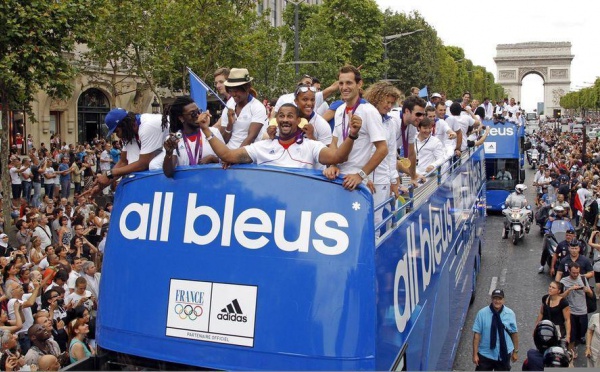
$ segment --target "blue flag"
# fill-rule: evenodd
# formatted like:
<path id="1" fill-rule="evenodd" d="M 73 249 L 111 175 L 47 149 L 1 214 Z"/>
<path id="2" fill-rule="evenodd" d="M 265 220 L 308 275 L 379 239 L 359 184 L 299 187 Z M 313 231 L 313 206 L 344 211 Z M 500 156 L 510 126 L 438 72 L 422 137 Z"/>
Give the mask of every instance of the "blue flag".
<path id="1" fill-rule="evenodd" d="M 207 94 L 211 94 L 215 96 L 225 107 L 226 105 L 224 101 L 201 79 L 188 67 L 190 88 L 190 93 L 191 97 L 202 111 L 207 111 Z"/>
<path id="2" fill-rule="evenodd" d="M 208 91 L 202 81 L 192 70 L 188 68 L 189 72 L 190 93 L 191 97 L 202 111 L 207 111 L 207 95 Z"/>
<path id="3" fill-rule="evenodd" d="M 419 92 L 419 97 L 428 97 L 428 90 L 427 86 L 424 86 Z"/>

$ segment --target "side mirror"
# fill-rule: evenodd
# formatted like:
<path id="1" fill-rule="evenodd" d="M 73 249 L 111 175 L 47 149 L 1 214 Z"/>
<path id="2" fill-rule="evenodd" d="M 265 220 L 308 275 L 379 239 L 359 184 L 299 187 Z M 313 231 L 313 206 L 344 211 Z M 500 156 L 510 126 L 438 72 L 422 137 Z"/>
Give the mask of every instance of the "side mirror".
<path id="1" fill-rule="evenodd" d="M 531 210 L 531 206 L 529 205 L 527 205 L 526 208 L 527 210 Z"/>
<path id="2" fill-rule="evenodd" d="M 502 209 L 506 209 L 506 208 L 505 204 L 502 204 L 501 207 Z"/>

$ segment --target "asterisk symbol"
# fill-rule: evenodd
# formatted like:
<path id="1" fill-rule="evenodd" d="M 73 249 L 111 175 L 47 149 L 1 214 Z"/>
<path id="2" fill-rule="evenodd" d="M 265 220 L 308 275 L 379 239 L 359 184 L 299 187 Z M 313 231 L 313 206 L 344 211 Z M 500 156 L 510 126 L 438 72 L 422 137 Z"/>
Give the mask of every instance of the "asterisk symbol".
<path id="1" fill-rule="evenodd" d="M 352 209 L 356 211 L 360 210 L 361 206 L 359 202 L 354 202 L 352 205 Z"/>

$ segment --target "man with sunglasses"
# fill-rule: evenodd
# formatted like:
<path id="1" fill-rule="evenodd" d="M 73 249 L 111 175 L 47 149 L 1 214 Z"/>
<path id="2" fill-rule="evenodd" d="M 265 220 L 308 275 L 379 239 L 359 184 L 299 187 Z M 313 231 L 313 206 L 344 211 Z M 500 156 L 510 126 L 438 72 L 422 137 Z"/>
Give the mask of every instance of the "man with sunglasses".
<path id="1" fill-rule="evenodd" d="M 172 178 L 175 172 L 175 167 L 183 165 L 196 165 L 212 163 L 219 163 L 218 159 L 200 128 L 200 121 L 206 120 L 210 121 L 210 115 L 208 112 L 202 113 L 196 104 L 190 96 L 180 96 L 170 105 L 167 111 L 169 116 L 170 128 L 170 132 L 180 134 L 180 136 L 171 136 L 164 141 L 164 152 L 156 158 L 164 159 L 164 161 L 153 161 L 150 169 L 162 162 L 161 168 L 167 177 Z M 209 128 L 213 135 L 223 141 L 223 138 L 220 131 L 213 126 Z"/>
<path id="2" fill-rule="evenodd" d="M 136 114 L 125 110 L 121 108 L 115 108 L 108 113 L 105 118 L 105 123 L 108 128 L 107 137 L 111 136 L 113 132 L 121 139 L 123 145 L 120 159 L 114 167 L 103 174 L 98 174 L 97 178 L 92 191 L 94 194 L 111 184 L 112 181 L 131 173 L 148 170 L 151 162 L 156 156 L 162 152 L 163 144 L 165 139 L 168 135 L 168 121 L 159 114 Z"/>
<path id="3" fill-rule="evenodd" d="M 426 102 L 421 98 L 417 96 L 411 95 L 404 100 L 401 111 L 392 109 L 391 114 L 396 116 L 401 124 L 399 128 L 396 128 L 396 140 L 398 148 L 401 150 L 401 157 L 408 158 L 411 162 L 408 172 L 414 185 L 418 185 L 418 175 L 416 171 L 416 166 L 417 160 L 415 148 L 415 140 L 417 133 L 417 129 L 421 121 L 425 116 L 425 112 Z"/>

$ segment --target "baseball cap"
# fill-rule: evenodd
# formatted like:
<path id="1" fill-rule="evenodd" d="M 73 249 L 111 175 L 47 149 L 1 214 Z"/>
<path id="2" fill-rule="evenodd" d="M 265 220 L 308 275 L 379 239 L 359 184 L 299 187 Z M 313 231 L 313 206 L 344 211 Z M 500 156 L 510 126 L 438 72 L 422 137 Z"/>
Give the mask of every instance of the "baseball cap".
<path id="1" fill-rule="evenodd" d="M 106 137 L 110 137 L 120 122 L 122 120 L 126 117 L 128 113 L 125 109 L 119 108 L 115 108 L 108 112 L 105 118 L 105 123 L 108 129 Z"/>
<path id="2" fill-rule="evenodd" d="M 571 234 L 575 234 L 575 230 L 573 229 L 569 229 L 565 232 Z"/>
<path id="3" fill-rule="evenodd" d="M 579 245 L 577 240 L 573 240 L 569 242 L 569 246 L 571 246 L 578 247 Z"/>
<path id="4" fill-rule="evenodd" d="M 440 94 L 438 93 L 433 93 L 431 96 L 431 98 L 442 98 Z"/>
<path id="5" fill-rule="evenodd" d="M 496 297 L 505 298 L 503 290 L 499 289 L 495 289 L 492 293 L 491 297 L 493 298 Z"/>

